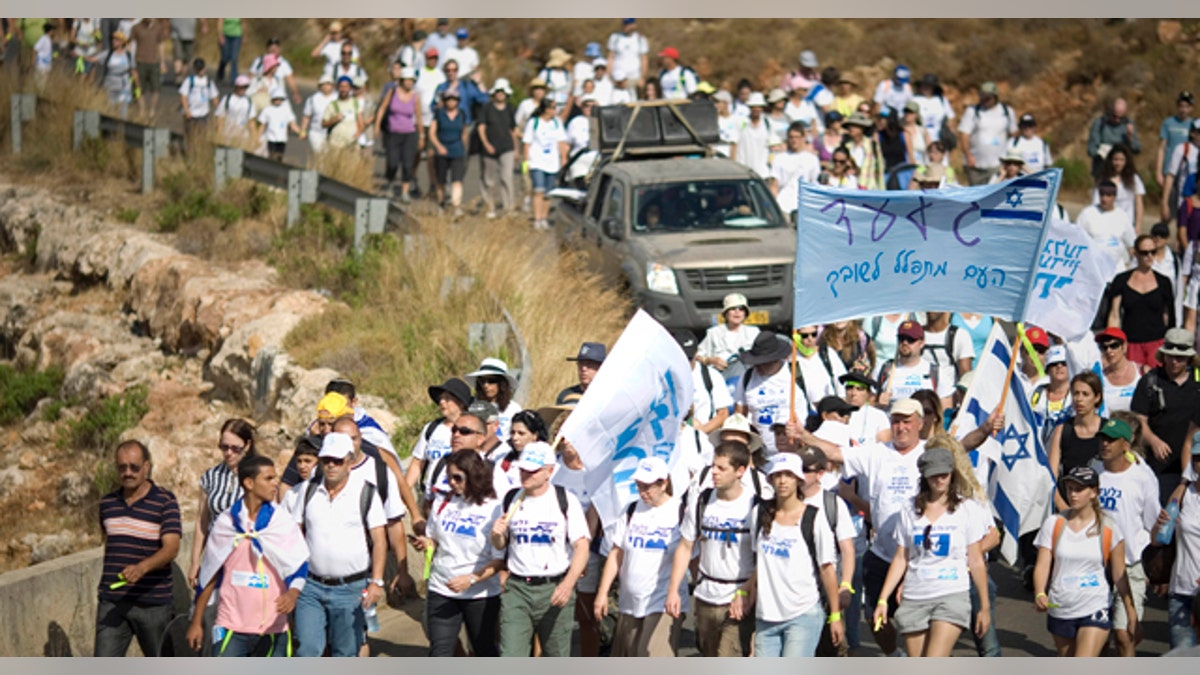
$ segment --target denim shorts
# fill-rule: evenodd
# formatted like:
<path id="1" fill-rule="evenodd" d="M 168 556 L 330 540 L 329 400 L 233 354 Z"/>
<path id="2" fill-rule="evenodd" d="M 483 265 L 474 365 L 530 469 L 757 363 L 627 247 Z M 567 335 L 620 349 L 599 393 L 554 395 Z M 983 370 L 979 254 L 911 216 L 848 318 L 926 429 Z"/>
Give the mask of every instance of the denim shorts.
<path id="1" fill-rule="evenodd" d="M 1047 618 L 1047 629 L 1053 635 L 1067 639 L 1075 639 L 1078 629 L 1088 627 L 1097 628 L 1108 631 L 1112 630 L 1112 623 L 1109 610 L 1106 608 L 1082 617 L 1067 619 L 1056 618 L 1051 616 Z"/>
<path id="2" fill-rule="evenodd" d="M 554 188 L 556 173 L 547 172 L 536 169 L 530 169 L 529 172 L 534 192 L 539 192 L 544 193 Z"/>

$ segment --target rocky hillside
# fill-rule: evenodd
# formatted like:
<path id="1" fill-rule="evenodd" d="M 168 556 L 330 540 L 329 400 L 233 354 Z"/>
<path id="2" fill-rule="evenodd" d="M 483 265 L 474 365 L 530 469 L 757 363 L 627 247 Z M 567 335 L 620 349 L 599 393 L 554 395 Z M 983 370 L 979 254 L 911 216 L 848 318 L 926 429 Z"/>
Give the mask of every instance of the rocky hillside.
<path id="1" fill-rule="evenodd" d="M 168 245 L 169 238 L 118 225 L 89 210 L 64 203 L 46 191 L 0 184 L 0 250 L 10 254 L 0 274 L 0 345 L 13 364 L 14 381 L 27 388 L 20 372 L 58 373 L 56 383 L 25 417 L 0 431 L 0 570 L 22 566 L 99 544 L 96 510 L 99 495 L 116 485 L 111 470 L 112 428 L 129 427 L 120 438 L 138 438 L 149 445 L 154 459 L 153 478 L 179 496 L 186 521 L 196 515 L 198 474 L 218 461 L 217 440 L 220 424 L 231 415 L 258 418 L 260 446 L 269 456 L 288 457 L 296 430 L 303 429 L 332 370 L 307 370 L 294 364 L 281 347 L 287 332 L 303 318 L 323 312 L 330 303 L 319 293 L 282 288 L 272 269 L 261 263 L 244 263 L 226 268 L 183 254 Z M 395 421 L 375 399 L 366 404 L 386 424 Z"/>

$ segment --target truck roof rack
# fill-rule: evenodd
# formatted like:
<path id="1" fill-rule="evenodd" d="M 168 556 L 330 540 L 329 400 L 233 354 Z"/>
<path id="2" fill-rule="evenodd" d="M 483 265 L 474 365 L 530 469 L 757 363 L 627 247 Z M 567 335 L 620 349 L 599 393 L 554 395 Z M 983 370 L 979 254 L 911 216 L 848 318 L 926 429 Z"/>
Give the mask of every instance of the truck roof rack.
<path id="1" fill-rule="evenodd" d="M 707 157 L 714 155 L 710 145 L 720 141 L 715 108 L 710 101 L 668 100 L 633 102 L 600 108 L 597 116 L 599 121 L 598 149 L 610 161 L 620 161 L 625 158 L 701 154 Z"/>

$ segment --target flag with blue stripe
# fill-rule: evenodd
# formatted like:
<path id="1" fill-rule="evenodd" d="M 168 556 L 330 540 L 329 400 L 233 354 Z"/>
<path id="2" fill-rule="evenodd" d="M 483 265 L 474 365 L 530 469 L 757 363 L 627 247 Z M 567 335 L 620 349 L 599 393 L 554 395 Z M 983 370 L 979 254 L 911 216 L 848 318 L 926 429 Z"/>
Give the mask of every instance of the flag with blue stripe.
<path id="1" fill-rule="evenodd" d="M 1005 531 L 1000 551 L 1006 561 L 1014 565 L 1018 556 L 1018 537 L 1039 527 L 1052 509 L 1054 480 L 1049 468 L 1047 450 L 1038 431 L 1028 392 L 1020 377 L 1013 376 L 1004 408 L 1004 427 L 997 435 L 988 438 L 980 449 L 981 460 L 989 455 L 995 459 L 990 471 L 989 494 L 996 517 L 1000 520 Z M 992 329 L 978 362 L 974 378 L 954 423 L 960 437 L 981 425 L 999 405 L 1010 360 L 1013 356 L 1004 332 L 998 324 Z"/>

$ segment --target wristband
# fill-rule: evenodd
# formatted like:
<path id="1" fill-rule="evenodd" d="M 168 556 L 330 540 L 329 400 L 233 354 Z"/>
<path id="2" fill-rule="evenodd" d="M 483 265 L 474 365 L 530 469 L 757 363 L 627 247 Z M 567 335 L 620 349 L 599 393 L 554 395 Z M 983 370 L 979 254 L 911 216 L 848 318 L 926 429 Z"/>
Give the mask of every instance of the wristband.
<path id="1" fill-rule="evenodd" d="M 1038 598 L 1046 597 L 1048 598 L 1047 594 L 1044 592 L 1040 592 L 1035 595 L 1035 600 Z"/>
<path id="2" fill-rule="evenodd" d="M 877 602 L 877 606 L 880 606 L 885 607 L 888 605 L 888 601 L 885 599 L 881 599 Z"/>
<path id="3" fill-rule="evenodd" d="M 734 594 L 735 597 L 749 597 L 749 592 L 743 589 L 737 589 Z"/>
<path id="4" fill-rule="evenodd" d="M 830 613 L 826 622 L 831 624 L 838 621 L 842 621 L 842 612 L 840 611 Z"/>
<path id="5" fill-rule="evenodd" d="M 848 591 L 852 595 L 856 593 L 852 585 L 849 581 L 842 581 L 838 588 Z"/>

